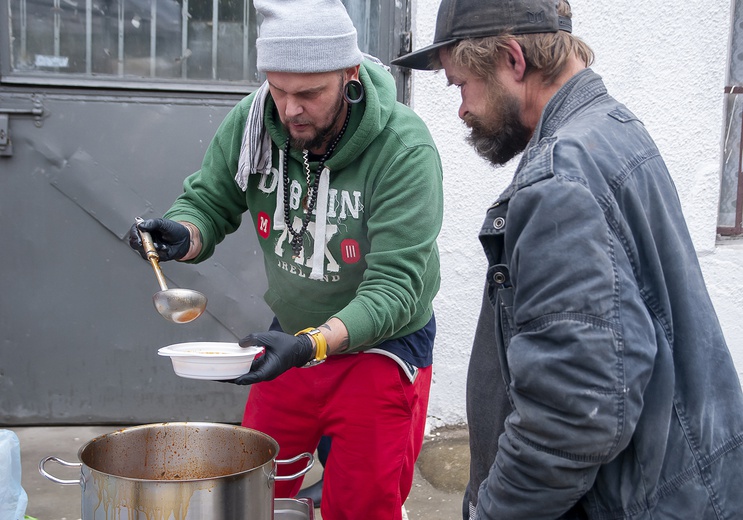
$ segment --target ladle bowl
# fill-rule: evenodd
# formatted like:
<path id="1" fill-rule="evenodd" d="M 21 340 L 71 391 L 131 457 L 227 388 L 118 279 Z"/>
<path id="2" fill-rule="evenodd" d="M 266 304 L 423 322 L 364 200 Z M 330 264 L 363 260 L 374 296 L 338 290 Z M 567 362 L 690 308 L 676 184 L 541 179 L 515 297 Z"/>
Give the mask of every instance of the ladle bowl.
<path id="1" fill-rule="evenodd" d="M 153 296 L 153 302 L 156 309 L 163 317 L 177 323 L 187 323 L 192 321 L 199 317 L 205 310 L 207 302 L 207 297 L 198 291 L 179 288 L 171 288 L 157 292 Z"/>
<path id="2" fill-rule="evenodd" d="M 152 266 L 160 286 L 161 290 L 153 295 L 153 304 L 160 315 L 169 320 L 179 324 L 191 322 L 203 314 L 207 304 L 207 299 L 205 295 L 195 290 L 179 288 L 169 289 L 159 263 L 159 257 L 156 251 L 151 235 L 138 227 L 144 220 L 138 217 L 135 220 L 147 258 Z"/>

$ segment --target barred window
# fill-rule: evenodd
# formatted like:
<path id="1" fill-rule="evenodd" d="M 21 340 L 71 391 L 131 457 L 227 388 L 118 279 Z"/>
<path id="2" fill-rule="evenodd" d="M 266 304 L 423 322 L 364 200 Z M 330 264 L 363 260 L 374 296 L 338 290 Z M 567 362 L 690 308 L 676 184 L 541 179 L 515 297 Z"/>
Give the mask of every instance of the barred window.
<path id="1" fill-rule="evenodd" d="M 0 22 L 7 15 L 1 34 L 6 33 L 1 74 L 3 83 L 30 83 L 64 85 L 137 87 L 146 88 L 202 89 L 245 90 L 245 85 L 258 85 L 262 80 L 256 68 L 255 43 L 259 21 L 251 0 L 0 0 Z M 400 6 L 391 0 L 345 0 L 346 7 L 358 31 L 360 49 L 387 62 L 398 52 L 389 36 L 399 22 L 398 32 L 402 30 Z"/>

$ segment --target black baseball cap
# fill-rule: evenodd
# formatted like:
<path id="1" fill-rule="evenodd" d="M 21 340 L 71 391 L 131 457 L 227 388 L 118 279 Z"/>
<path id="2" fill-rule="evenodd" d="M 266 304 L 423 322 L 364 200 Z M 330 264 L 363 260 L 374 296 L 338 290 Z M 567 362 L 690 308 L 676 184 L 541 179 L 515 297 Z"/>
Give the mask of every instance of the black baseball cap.
<path id="1" fill-rule="evenodd" d="M 439 7 L 433 44 L 390 61 L 393 65 L 420 70 L 433 70 L 432 59 L 439 49 L 463 39 L 487 37 L 505 33 L 514 34 L 551 33 L 561 30 L 572 33 L 572 21 L 568 18 L 557 15 L 557 0 L 442 0 Z"/>

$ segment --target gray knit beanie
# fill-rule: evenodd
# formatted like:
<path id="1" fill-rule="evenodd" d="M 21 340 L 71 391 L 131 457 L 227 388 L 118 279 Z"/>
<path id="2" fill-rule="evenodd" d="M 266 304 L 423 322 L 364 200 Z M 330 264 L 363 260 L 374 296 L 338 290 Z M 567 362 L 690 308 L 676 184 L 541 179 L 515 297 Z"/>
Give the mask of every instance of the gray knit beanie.
<path id="1" fill-rule="evenodd" d="M 259 35 L 256 42 L 257 50 L 257 70 L 262 71 L 312 73 L 333 71 L 355 66 L 361 63 L 363 56 L 358 47 L 356 30 L 341 0 L 254 0 L 255 9 L 263 18 L 259 28 Z"/>

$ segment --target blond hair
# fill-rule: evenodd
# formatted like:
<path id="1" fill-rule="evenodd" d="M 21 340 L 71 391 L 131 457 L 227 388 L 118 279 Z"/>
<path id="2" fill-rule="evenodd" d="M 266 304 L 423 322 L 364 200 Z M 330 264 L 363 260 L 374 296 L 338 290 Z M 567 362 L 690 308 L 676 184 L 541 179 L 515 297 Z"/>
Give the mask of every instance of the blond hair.
<path id="1" fill-rule="evenodd" d="M 454 65 L 466 68 L 476 76 L 485 79 L 491 79 L 495 69 L 495 62 L 500 53 L 507 48 L 508 40 L 515 40 L 520 46 L 527 64 L 527 74 L 540 73 L 544 83 L 549 86 L 561 75 L 572 56 L 576 56 L 588 67 L 594 62 L 594 54 L 590 47 L 579 38 L 565 31 L 558 31 L 554 33 L 545 33 L 514 35 L 507 33 L 496 36 L 461 40 L 448 47 L 449 59 Z M 572 18 L 570 4 L 565 0 L 558 0 L 558 14 L 567 18 Z"/>

